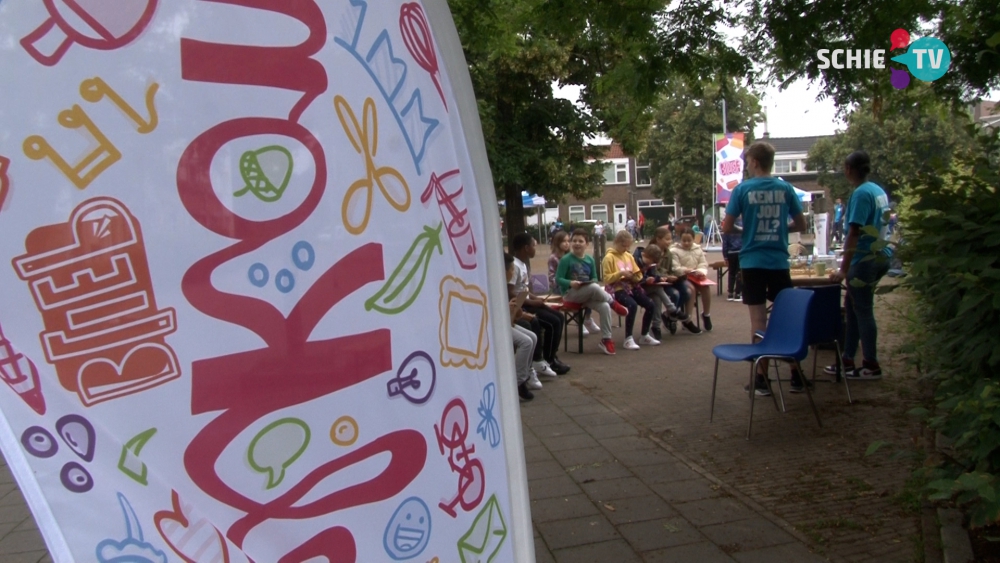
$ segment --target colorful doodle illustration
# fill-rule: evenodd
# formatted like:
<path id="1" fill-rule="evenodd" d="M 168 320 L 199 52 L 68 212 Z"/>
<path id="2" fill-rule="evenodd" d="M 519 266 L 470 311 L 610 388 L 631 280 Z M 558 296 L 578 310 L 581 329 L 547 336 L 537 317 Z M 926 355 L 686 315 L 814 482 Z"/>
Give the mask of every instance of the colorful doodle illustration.
<path id="1" fill-rule="evenodd" d="M 74 104 L 70 109 L 64 110 L 58 114 L 57 121 L 63 128 L 77 130 L 83 128 L 92 140 L 96 142 L 96 147 L 72 165 L 53 148 L 46 139 L 38 135 L 31 135 L 24 140 L 23 151 L 26 156 L 33 160 L 49 159 L 59 171 L 79 189 L 84 189 L 106 169 L 121 159 L 121 153 L 92 121 L 80 105 Z"/>
<path id="2" fill-rule="evenodd" d="M 470 528 L 459 540 L 457 546 L 460 558 L 462 563 L 491 563 L 497 556 L 508 534 L 507 528 L 495 493 L 488 500 L 481 511 L 477 515 Z"/>
<path id="3" fill-rule="evenodd" d="M 233 194 L 236 198 L 251 193 L 261 201 L 269 203 L 277 201 L 282 197 L 290 181 L 293 170 L 293 157 L 288 149 L 279 145 L 270 145 L 257 150 L 244 152 L 240 160 L 240 174 L 245 183 L 244 187 Z"/>
<path id="4" fill-rule="evenodd" d="M 466 444 L 469 428 L 467 409 L 461 398 L 454 398 L 445 408 L 442 414 L 440 427 L 435 424 L 434 429 L 440 453 L 447 456 L 451 471 L 458 474 L 458 493 L 449 503 L 439 503 L 439 507 L 452 518 L 457 517 L 456 506 L 460 505 L 463 510 L 467 512 L 477 507 L 482 500 L 485 490 L 485 472 L 481 461 L 471 457 L 475 450 L 475 446 Z"/>
<path id="5" fill-rule="evenodd" d="M 250 466 L 257 472 L 267 474 L 268 479 L 266 489 L 272 489 L 276 487 L 283 481 L 286 469 L 292 465 L 306 450 L 310 442 L 311 434 L 309 426 L 302 420 L 295 418 L 282 418 L 269 424 L 254 436 L 249 445 L 247 453 L 247 459 Z"/>
<path id="6" fill-rule="evenodd" d="M 55 66 L 74 43 L 91 49 L 107 51 L 114 50 L 127 45 L 139 37 L 152 19 L 158 0 L 135 0 L 127 2 L 102 2 L 90 0 L 46 0 L 44 4 L 50 15 L 39 27 L 21 39 L 20 43 L 30 56 L 42 65 Z M 42 53 L 35 44 L 58 45 L 51 53 Z M 82 27 L 77 28 L 69 22 L 73 22 Z M 51 33 L 58 33 L 53 37 L 46 37 Z"/>
<path id="7" fill-rule="evenodd" d="M 359 428 L 355 419 L 349 416 L 342 416 L 335 421 L 331 426 L 330 435 L 331 441 L 338 446 L 347 447 L 353 445 L 359 437 Z"/>
<path id="8" fill-rule="evenodd" d="M 424 116 L 421 91 L 415 87 L 409 97 L 402 92 L 407 89 L 406 80 L 407 67 L 405 62 L 394 55 L 393 48 L 387 30 L 383 29 L 364 56 L 361 53 L 360 39 L 368 6 L 367 0 L 350 0 L 345 13 L 339 18 L 344 27 L 334 41 L 355 57 L 372 78 L 391 109 L 412 157 L 417 173 L 421 174 L 421 162 L 424 157 L 428 140 L 431 134 L 439 124 L 439 120 Z"/>
<path id="9" fill-rule="evenodd" d="M 492 448 L 497 448 L 501 441 L 499 424 L 494 414 L 496 399 L 496 388 L 494 383 L 490 382 L 484 387 L 483 396 L 478 407 L 477 411 L 481 418 L 480 422 L 477 427 L 477 431 L 484 440 L 487 440 Z"/>
<path id="10" fill-rule="evenodd" d="M 22 433 L 21 442 L 27 452 L 36 457 L 44 459 L 52 457 L 58 452 L 59 446 L 53 435 L 44 428 L 39 426 L 31 426 Z"/>
<path id="11" fill-rule="evenodd" d="M 12 344 L 6 337 L 3 332 L 2 326 L 0 326 L 0 378 L 34 411 L 40 415 L 44 415 L 46 411 L 45 401 L 42 392 L 37 368 L 31 360 L 14 349 Z"/>
<path id="12" fill-rule="evenodd" d="M 205 518 L 196 513 L 193 504 L 182 504 L 176 491 L 171 492 L 172 509 L 154 513 L 154 523 L 160 535 L 172 550 L 186 563 L 229 563 L 230 557 L 227 543 L 220 532 Z"/>
<path id="13" fill-rule="evenodd" d="M 96 435 L 93 425 L 87 420 L 78 414 L 68 414 L 56 421 L 56 430 L 67 446 L 86 463 L 93 460 L 96 448 Z M 22 433 L 21 442 L 26 451 L 33 456 L 43 459 L 54 457 L 60 448 L 50 431 L 40 426 L 31 426 Z M 61 482 L 66 489 L 72 492 L 81 493 L 91 490 L 94 483 L 90 474 L 83 466 L 73 460 L 63 465 L 60 475 Z"/>
<path id="14" fill-rule="evenodd" d="M 399 21 L 400 31 L 407 49 L 419 66 L 430 74 L 442 102 L 447 110 L 447 105 L 440 81 L 440 73 L 429 25 L 421 5 L 415 2 L 402 4 Z"/>
<path id="15" fill-rule="evenodd" d="M 318 519 L 357 506 L 380 502 L 399 494 L 423 471 L 428 445 L 420 430 L 392 429 L 345 450 L 344 454 L 307 470 L 282 493 L 264 503 L 233 487 L 217 469 L 221 456 L 246 430 L 268 415 L 334 394 L 393 370 L 392 333 L 387 327 L 326 339 L 309 339 L 318 324 L 343 301 L 371 283 L 384 280 L 382 245 L 370 242 L 347 252 L 320 274 L 286 314 L 265 299 L 220 290 L 213 285 L 213 275 L 221 266 L 295 230 L 318 210 L 328 185 L 328 160 L 318 139 L 306 127 L 286 119 L 247 117 L 222 122 L 206 130 L 189 144 L 178 161 L 177 188 L 180 200 L 190 217 L 209 231 L 234 242 L 198 260 L 184 274 L 180 287 L 191 306 L 202 314 L 247 330 L 263 342 L 258 348 L 196 360 L 191 365 L 190 414 L 195 417 L 210 413 L 203 428 L 192 438 L 184 453 L 184 467 L 193 484 L 207 496 L 241 514 L 224 533 L 237 549 L 242 547 L 252 532 L 269 522 Z M 212 162 L 230 141 L 260 135 L 291 137 L 309 151 L 316 169 L 313 183 L 296 209 L 267 222 L 253 221 L 235 214 L 219 197 L 211 181 Z M 286 553 L 287 561 L 302 561 L 325 554 L 331 560 L 349 559 L 356 550 L 353 534 L 344 526 L 332 526 Z M 323 40 L 322 17 L 314 3 L 275 3 L 273 10 L 285 10 L 308 26 L 321 46 Z M 368 471 L 363 482 L 354 481 L 342 490 L 332 490 L 325 484 L 338 482 L 343 471 L 351 471 L 377 457 L 382 470 Z M 217 81 L 236 80 L 229 68 L 224 78 L 216 68 L 201 68 Z M 295 50 L 292 63 L 298 62 L 304 48 Z M 285 81 L 298 77 L 288 71 L 281 75 Z M 232 64 L 249 68 L 245 61 L 234 59 Z M 250 75 L 239 77 L 257 85 Z"/>
<path id="16" fill-rule="evenodd" d="M 138 434 L 129 440 L 122 448 L 118 463 L 118 469 L 127 476 L 138 483 L 144 486 L 148 485 L 147 476 L 147 466 L 139 459 L 142 449 L 157 432 L 157 428 L 151 428 Z"/>
<path id="17" fill-rule="evenodd" d="M 457 277 L 445 276 L 440 285 L 439 312 L 440 317 L 439 336 L 441 347 L 441 365 L 448 367 L 464 367 L 480 370 L 487 366 L 489 343 L 487 334 L 488 312 L 485 293 L 477 286 L 465 283 Z"/>
<path id="18" fill-rule="evenodd" d="M 106 539 L 99 542 L 95 550 L 98 563 L 167 563 L 168 559 L 164 552 L 155 548 L 152 544 L 145 541 L 143 531 L 140 522 L 127 498 L 121 493 L 116 494 L 124 517 L 126 529 L 125 539 L 121 540 Z"/>
<path id="19" fill-rule="evenodd" d="M 145 244 L 137 221 L 121 203 L 111 198 L 93 198 L 75 208 L 67 223 L 40 227 L 30 232 L 25 241 L 27 254 L 14 258 L 13 263 L 19 278 L 28 282 L 46 329 L 40 336 L 47 360 L 55 366 L 60 382 L 65 389 L 76 392 L 85 406 L 135 393 L 163 384 L 180 376 L 179 365 L 173 350 L 165 343 L 165 336 L 176 330 L 175 313 L 172 308 L 160 310 L 156 304 L 146 256 Z"/>
<path id="20" fill-rule="evenodd" d="M 369 312 L 373 309 L 386 314 L 397 314 L 407 309 L 414 302 L 421 291 L 426 278 L 430 260 L 436 247 L 438 254 L 444 255 L 440 236 L 443 223 L 435 229 L 426 226 L 413 242 L 407 252 L 381 289 L 365 302 L 365 307 Z"/>
<path id="21" fill-rule="evenodd" d="M 148 87 L 145 96 L 145 103 L 149 118 L 144 118 L 99 76 L 81 81 L 80 94 L 83 99 L 92 103 L 97 103 L 107 98 L 132 121 L 134 122 L 138 133 L 147 134 L 155 130 L 158 124 L 158 117 L 154 101 L 159 84 L 153 83 Z"/>
<path id="22" fill-rule="evenodd" d="M 417 405 L 426 403 L 430 398 L 436 386 L 436 368 L 430 355 L 422 351 L 415 351 L 406 358 L 397 370 L 396 377 L 389 381 L 387 385 L 389 397 L 402 396 L 408 401 Z"/>
<path id="23" fill-rule="evenodd" d="M 392 559 L 398 561 L 411 559 L 419 555 L 426 547 L 430 539 L 432 522 L 429 509 L 424 501 L 416 497 L 410 497 L 402 502 L 393 514 L 386 527 L 383 538 L 383 545 L 386 552 Z"/>
<path id="24" fill-rule="evenodd" d="M 10 187 L 10 180 L 7 173 L 10 162 L 9 158 L 0 155 L 0 211 L 2 211 L 3 205 L 5 203 Z"/>
<path id="25" fill-rule="evenodd" d="M 464 187 L 461 183 L 461 178 L 457 169 L 446 172 L 440 176 L 432 172 L 430 180 L 427 187 L 421 196 L 421 202 L 426 206 L 430 200 L 431 194 L 435 195 L 443 218 L 448 226 L 447 231 L 453 250 L 460 265 L 464 269 L 471 270 L 477 267 L 476 253 L 477 247 L 470 223 L 467 219 L 468 211 L 463 195 Z M 459 185 L 450 191 L 443 186 L 445 182 Z"/>
<path id="26" fill-rule="evenodd" d="M 96 436 L 95 429 L 89 421 L 77 414 L 69 414 L 60 418 L 56 424 L 57 432 L 70 449 L 86 462 L 93 461 L 96 447 Z"/>
<path id="27" fill-rule="evenodd" d="M 366 176 L 353 182 L 345 194 L 342 206 L 342 218 L 345 229 L 350 233 L 356 235 L 361 234 L 367 227 L 370 218 L 375 185 L 391 206 L 402 213 L 409 209 L 411 198 L 410 189 L 405 179 L 395 168 L 388 166 L 376 166 L 374 159 L 377 155 L 378 145 L 378 116 L 373 98 L 366 98 L 363 107 L 363 125 L 358 121 L 357 116 L 344 97 L 338 95 L 333 99 L 338 117 L 344 131 L 356 152 L 364 157 Z"/>
<path id="28" fill-rule="evenodd" d="M 311 244 L 305 241 L 299 241 L 292 247 L 291 258 L 294 265 L 299 271 L 309 271 L 315 263 L 315 251 Z M 260 262 L 252 264 L 248 271 L 248 277 L 251 284 L 259 288 L 265 287 L 270 279 L 270 274 L 268 268 Z M 289 293 L 295 288 L 295 277 L 291 270 L 283 267 L 275 277 L 275 287 L 282 293 Z"/>

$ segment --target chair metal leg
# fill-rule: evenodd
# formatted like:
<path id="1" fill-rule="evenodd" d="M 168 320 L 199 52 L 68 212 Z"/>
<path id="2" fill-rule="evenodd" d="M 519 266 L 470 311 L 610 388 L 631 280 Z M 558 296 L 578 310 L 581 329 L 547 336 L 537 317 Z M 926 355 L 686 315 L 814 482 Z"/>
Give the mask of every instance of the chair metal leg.
<path id="1" fill-rule="evenodd" d="M 809 385 L 804 383 L 803 381 L 806 393 L 815 416 L 818 424 L 822 429 L 822 425 L 823 426 L 819 415 L 818 410 L 814 402 Z M 801 364 L 795 359 L 794 364 L 801 374 L 802 373 Z"/>
<path id="2" fill-rule="evenodd" d="M 842 353 L 839 340 L 835 340 L 837 358 L 836 360 L 838 367 L 838 372 L 842 374 L 849 402 L 849 405 L 853 403 L 848 380 L 849 379 L 845 374 Z"/>
<path id="3" fill-rule="evenodd" d="M 813 358 L 813 381 L 817 381 L 816 380 L 818 373 L 817 368 L 818 346 L 814 344 L 810 348 L 812 352 Z"/>
<path id="4" fill-rule="evenodd" d="M 586 309 L 581 309 L 577 317 L 578 321 L 578 353 L 583 354 L 583 345 L 584 339 L 583 332 L 585 324 L 585 313 Z"/>
<path id="5" fill-rule="evenodd" d="M 775 371 L 775 381 L 777 382 L 778 392 L 778 398 L 774 400 L 776 409 L 779 409 L 779 400 L 780 402 L 780 412 L 784 413 L 787 412 L 786 406 L 783 397 L 783 388 L 781 382 L 779 369 L 777 360 L 766 360 L 769 371 L 769 366 L 773 363 Z M 772 397 L 774 397 L 773 390 L 772 386 Z M 769 375 L 767 378 L 770 381 Z"/>
<path id="6" fill-rule="evenodd" d="M 564 328 L 563 332 L 564 340 L 564 351 L 568 353 L 568 341 L 570 324 L 571 316 L 564 312 Z"/>
<path id="7" fill-rule="evenodd" d="M 750 400 L 750 412 L 747 430 L 747 435 L 746 439 L 750 441 L 752 427 L 753 415 L 756 394 L 755 389 L 755 377 L 757 373 L 757 367 L 759 364 L 759 358 L 753 361 L 751 365 L 751 370 L 749 390 Z"/>
<path id="8" fill-rule="evenodd" d="M 719 359 L 716 357 L 715 364 L 711 401 L 710 419 L 710 423 L 713 422 L 714 416 L 714 406 L 716 395 L 717 382 L 719 363 Z"/>

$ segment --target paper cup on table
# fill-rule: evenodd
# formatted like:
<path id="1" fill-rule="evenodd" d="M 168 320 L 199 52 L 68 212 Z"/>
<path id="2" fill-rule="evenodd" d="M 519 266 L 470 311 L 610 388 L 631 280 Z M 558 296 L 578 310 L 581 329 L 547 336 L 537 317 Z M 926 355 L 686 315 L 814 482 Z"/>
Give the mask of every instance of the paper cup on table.
<path id="1" fill-rule="evenodd" d="M 826 273 L 826 263 L 822 262 L 818 262 L 814 264 L 814 268 L 816 276 L 823 277 Z"/>

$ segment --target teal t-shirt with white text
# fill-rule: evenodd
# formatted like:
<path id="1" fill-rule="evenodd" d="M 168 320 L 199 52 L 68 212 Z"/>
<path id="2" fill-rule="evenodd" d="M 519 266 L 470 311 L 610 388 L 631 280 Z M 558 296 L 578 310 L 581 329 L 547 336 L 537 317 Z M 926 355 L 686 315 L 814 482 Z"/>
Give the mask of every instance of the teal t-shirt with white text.
<path id="1" fill-rule="evenodd" d="M 879 236 L 875 237 L 862 232 L 850 265 L 858 264 L 865 256 L 870 255 L 872 243 L 878 239 L 887 240 L 888 225 L 885 218 L 890 211 L 888 196 L 883 189 L 873 182 L 865 182 L 856 188 L 852 194 L 848 203 L 847 216 L 847 224 L 861 227 L 872 226 L 879 232 Z M 882 250 L 883 255 L 891 256 L 891 250 L 889 246 L 885 246 Z"/>
<path id="2" fill-rule="evenodd" d="M 792 185 L 780 179 L 768 176 L 748 179 L 738 185 L 734 190 L 726 209 L 726 215 L 743 216 L 743 246 L 740 252 L 739 262 L 741 268 L 755 268 L 777 270 L 789 270 L 788 235 L 788 218 L 802 213 L 802 207 Z"/>

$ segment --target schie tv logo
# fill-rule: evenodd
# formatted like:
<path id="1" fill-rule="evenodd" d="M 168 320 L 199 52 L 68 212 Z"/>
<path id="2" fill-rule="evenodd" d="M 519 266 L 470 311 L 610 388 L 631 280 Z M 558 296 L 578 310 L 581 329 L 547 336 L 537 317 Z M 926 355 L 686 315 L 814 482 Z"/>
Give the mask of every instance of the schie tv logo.
<path id="1" fill-rule="evenodd" d="M 897 89 L 904 89 L 910 84 L 910 74 L 923 81 L 930 82 L 941 78 L 949 68 L 951 60 L 951 53 L 943 42 L 933 37 L 924 37 L 911 41 L 909 32 L 903 29 L 897 29 L 890 34 L 891 50 L 908 47 L 907 52 L 891 58 L 890 60 L 906 65 L 909 71 L 890 68 L 891 72 L 890 83 Z M 840 69 L 865 68 L 885 69 L 885 50 L 822 49 L 816 52 L 820 63 L 818 68 L 822 70 L 830 68 Z"/>

